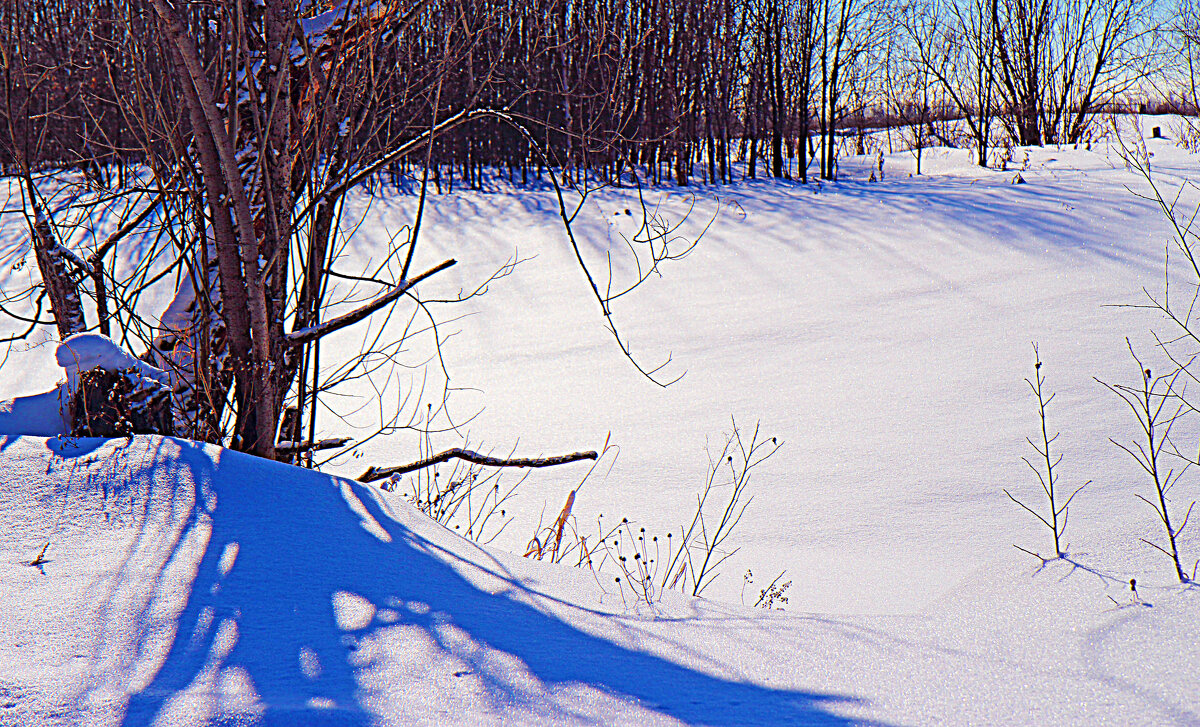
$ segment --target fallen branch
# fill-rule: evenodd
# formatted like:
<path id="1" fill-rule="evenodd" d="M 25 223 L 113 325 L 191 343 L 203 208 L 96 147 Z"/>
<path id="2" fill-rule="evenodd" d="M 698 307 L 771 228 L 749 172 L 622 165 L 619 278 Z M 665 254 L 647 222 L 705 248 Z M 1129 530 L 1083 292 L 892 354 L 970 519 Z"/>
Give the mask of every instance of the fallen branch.
<path id="1" fill-rule="evenodd" d="M 40 566 L 48 561 L 44 557 L 47 550 L 51 543 L 48 541 L 43 547 L 35 559 L 31 561 L 28 565 L 35 567 Z"/>
<path id="2" fill-rule="evenodd" d="M 276 444 L 276 453 L 282 455 L 291 455 L 305 452 L 325 450 L 342 447 L 353 440 L 350 438 L 331 438 L 314 441 L 293 442 L 295 441 L 282 441 Z"/>
<path id="3" fill-rule="evenodd" d="M 518 458 L 506 459 L 487 456 L 472 451 L 459 448 L 452 448 L 428 458 L 410 464 L 380 468 L 372 466 L 357 479 L 361 482 L 371 482 L 429 467 L 456 458 L 482 466 L 501 467 L 536 468 L 553 466 L 585 460 L 596 460 L 598 455 L 595 451 L 579 452 L 557 456 L 541 458 Z"/>

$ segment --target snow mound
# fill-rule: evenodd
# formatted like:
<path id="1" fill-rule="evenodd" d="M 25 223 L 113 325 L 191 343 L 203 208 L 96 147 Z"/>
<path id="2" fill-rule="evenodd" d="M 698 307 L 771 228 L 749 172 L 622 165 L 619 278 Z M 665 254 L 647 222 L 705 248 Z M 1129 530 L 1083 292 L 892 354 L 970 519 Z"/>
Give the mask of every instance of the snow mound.
<path id="1" fill-rule="evenodd" d="M 80 333 L 72 336 L 59 343 L 55 352 L 55 361 L 65 370 L 66 380 L 49 392 L 0 401 L 0 435 L 24 435 L 49 437 L 69 434 L 71 430 L 68 404 L 77 386 L 80 372 L 100 368 L 110 372 L 133 369 L 139 377 L 170 386 L 170 375 L 166 372 L 144 363 L 122 348 L 109 337 L 95 333 Z"/>
<path id="2" fill-rule="evenodd" d="M 971 575 L 962 587 L 917 616 L 873 617 L 764 612 L 679 597 L 647 607 L 620 593 L 610 577 L 481 548 L 421 516 L 394 493 L 202 444 L 151 435 L 111 440 L 0 437 L 0 725 L 129 725 L 254 724 L 278 725 L 563 724 L 847 725 L 852 724 L 1198 724 L 1200 715 L 1200 589 L 1140 586 L 1138 602 L 1119 579 L 1064 560 L 1035 571 L 1022 554 Z"/>
<path id="3" fill-rule="evenodd" d="M 56 349 L 55 358 L 57 362 L 67 373 L 69 387 L 73 389 L 77 381 L 79 372 L 99 368 L 112 372 L 133 368 L 142 376 L 169 385 L 169 376 L 166 372 L 144 363 L 122 348 L 108 336 L 96 333 L 80 333 L 69 337 L 60 343 Z"/>
<path id="4" fill-rule="evenodd" d="M 124 440 L 0 438 L 0 577 L 6 585 L 0 604 L 0 724 L 191 724 L 241 722 L 274 724 L 713 723 L 845 724 L 827 708 L 840 700 L 830 695 L 765 686 L 711 673 L 701 657 L 667 659 L 647 648 L 653 641 L 637 631 L 647 617 L 626 614 L 626 601 L 589 574 L 489 552 L 424 518 L 390 493 L 341 479 L 183 440 L 139 436 Z M 686 620 L 697 615 L 689 600 L 656 606 L 656 616 Z"/>

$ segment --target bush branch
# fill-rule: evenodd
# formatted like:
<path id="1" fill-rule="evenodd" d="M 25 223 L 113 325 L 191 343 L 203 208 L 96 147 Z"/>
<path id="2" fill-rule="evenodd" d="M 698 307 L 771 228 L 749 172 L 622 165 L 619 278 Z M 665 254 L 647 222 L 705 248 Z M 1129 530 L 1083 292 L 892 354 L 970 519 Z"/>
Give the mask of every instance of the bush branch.
<path id="1" fill-rule="evenodd" d="M 456 264 L 456 260 L 450 259 L 408 280 L 403 280 L 387 292 L 355 310 L 317 325 L 304 328 L 288 334 L 285 339 L 287 343 L 294 346 L 306 344 L 364 319 L 373 313 L 401 297 L 413 287 L 424 280 Z"/>

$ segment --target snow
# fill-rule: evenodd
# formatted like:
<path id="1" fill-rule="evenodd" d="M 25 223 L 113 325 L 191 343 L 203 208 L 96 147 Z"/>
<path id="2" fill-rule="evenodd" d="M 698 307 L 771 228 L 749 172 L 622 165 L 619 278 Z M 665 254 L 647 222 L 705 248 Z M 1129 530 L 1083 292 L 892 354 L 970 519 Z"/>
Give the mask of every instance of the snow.
<path id="1" fill-rule="evenodd" d="M 429 196 L 415 270 L 454 256 L 461 263 L 421 284 L 423 297 L 456 298 L 518 254 L 525 261 L 470 302 L 440 309 L 455 431 L 368 436 L 395 412 L 421 429 L 427 403 L 439 401 L 437 373 L 391 368 L 347 386 L 316 436 L 354 436 L 359 444 L 313 473 L 211 447 L 149 436 L 107 441 L 65 438 L 31 420 L 0 446 L 0 724 L 181 724 L 262 719 L 269 724 L 1198 724 L 1200 716 L 1200 589 L 1178 586 L 1164 557 L 1138 540 L 1158 538 L 1144 475 L 1109 439 L 1130 440 L 1138 425 L 1094 379 L 1125 384 L 1139 377 L 1124 338 L 1159 369 L 1150 331 L 1171 332 L 1159 315 L 1134 305 L 1162 287 L 1169 225 L 1109 138 L 1088 149 L 1033 148 L 1019 187 L 1008 172 L 978 169 L 966 150 L 925 149 L 920 177 L 907 151 L 886 155 L 886 180 L 868 183 L 876 156 L 843 159 L 841 182 L 803 187 L 767 179 L 693 189 L 696 207 L 677 233 L 690 238 L 718 215 L 696 249 L 613 307 L 635 355 L 654 365 L 670 353 L 681 382 L 662 390 L 637 375 L 610 338 L 559 226 L 553 193 L 492 183 L 489 191 Z M 705 442 L 718 447 L 732 415 L 785 444 L 754 472 L 749 509 L 730 543 L 740 549 L 702 600 L 671 594 L 649 607 L 602 573 L 519 558 L 540 517 L 550 521 L 571 490 L 580 528 L 623 515 L 661 535 L 687 519 L 706 470 Z M 512 500 L 513 523 L 487 548 L 425 519 L 394 492 L 337 478 L 462 444 L 467 432 L 475 450 L 529 457 L 599 447 L 609 435 L 621 452 L 580 487 L 584 465 L 533 473 Z M 1064 487 L 1092 481 L 1071 506 L 1068 559 L 1043 564 L 1011 546 L 1047 550 L 1048 533 L 1000 491 L 1033 498 L 1038 484 L 1021 460 L 1039 424 L 1025 378 L 1033 374 L 1033 340 L 1041 346 Z M 602 280 L 608 251 L 621 281 L 637 272 L 622 255 L 641 215 L 632 190 L 604 190 L 589 198 L 575 232 Z M 334 266 L 352 275 L 383 261 L 416 207 L 412 196 L 354 197 L 346 219 L 365 221 Z M 11 354 L 0 389 L 4 397 L 49 388 L 59 374 L 44 343 Z M 408 317 L 399 312 L 335 334 L 321 348 L 330 370 L 367 340 L 395 342 Z M 1167 139 L 1145 140 L 1167 197 L 1197 172 L 1197 159 Z M 793 582 L 786 613 L 739 605 L 745 569 L 754 569 L 753 594 L 782 569 Z M 664 222 L 679 223 L 690 203 L 685 190 L 651 190 L 646 201 Z M 399 364 L 421 363 L 435 354 L 426 335 L 391 348 Z M 330 292 L 349 311 L 376 289 L 345 281 Z M 156 316 L 175 292 L 161 286 L 142 295 Z M 1200 496 L 1191 471 L 1173 494 L 1183 504 Z M 1199 530 L 1179 541 L 1190 562 L 1200 556 Z M 2 236 L 6 261 L 21 241 Z M 96 340 L 96 357 L 117 355 Z M 29 564 L 48 541 L 44 564 Z"/>
<path id="2" fill-rule="evenodd" d="M 59 387 L 51 391 L 40 394 L 14 397 L 0 402 L 0 434 L 28 434 L 42 436 L 52 436 L 68 432 L 70 427 L 66 414 L 67 397 L 63 388 Z"/>
<path id="3" fill-rule="evenodd" d="M 160 335 L 166 335 L 178 337 L 184 337 L 192 327 L 194 322 L 192 310 L 196 302 L 195 290 L 190 276 L 181 276 L 177 293 L 160 318 Z"/>
<path id="4" fill-rule="evenodd" d="M 70 336 L 57 346 L 55 357 L 58 365 L 67 371 L 69 385 L 73 388 L 79 372 L 99 368 L 112 372 L 132 368 L 145 377 L 154 379 L 162 383 L 168 383 L 168 373 L 144 363 L 122 348 L 108 336 L 96 333 L 80 333 Z"/>
<path id="5" fill-rule="evenodd" d="M 347 0 L 338 0 L 330 8 L 311 17 L 300 19 L 301 30 L 312 46 L 319 45 L 330 28 L 343 19 L 346 15 Z"/>
<path id="6" fill-rule="evenodd" d="M 1094 378 L 1120 383 L 1137 374 L 1123 343 L 1127 335 L 1150 356 L 1150 312 L 1111 306 L 1145 301 L 1142 288 L 1159 289 L 1168 230 L 1157 205 L 1134 196 L 1145 184 L 1105 151 L 1035 150 L 1026 185 L 1010 186 L 1010 173 L 977 169 L 966 151 L 927 150 L 923 164 L 930 174 L 909 178 L 914 163 L 906 152 L 888 157 L 886 182 L 867 183 L 870 159 L 844 161 L 842 183 L 806 187 L 768 180 L 695 190 L 697 207 L 679 234 L 695 235 L 716 212 L 721 216 L 692 253 L 614 305 L 615 317 L 636 354 L 652 366 L 673 355 L 669 373 L 687 375 L 665 391 L 648 384 L 624 359 L 604 327 L 554 215 L 552 195 L 534 192 L 466 193 L 430 198 L 416 270 L 454 251 L 462 262 L 422 288 L 430 297 L 447 298 L 473 287 L 515 254 L 531 259 L 470 303 L 441 310 L 461 319 L 440 328 L 457 334 L 441 350 L 452 377 L 451 411 L 478 444 L 523 456 L 600 447 L 610 431 L 621 452 L 609 477 L 583 488 L 574 509 L 584 519 L 627 516 L 660 533 L 682 522 L 705 472 L 704 442 L 717 442 L 732 416 L 786 442 L 779 454 L 758 469 L 738 555 L 709 596 L 736 601 L 745 567 L 762 576 L 787 569 L 804 609 L 880 614 L 916 612 L 1016 543 L 1036 546 L 1041 527 L 1004 498 L 1001 488 L 1037 487 L 1021 458 L 1036 427 L 1036 409 L 1023 379 L 1032 374 L 1032 342 L 1038 341 L 1056 399 L 1049 414 L 1061 446 L 1065 484 L 1096 480 L 1072 507 L 1071 545 L 1092 552 L 1095 542 L 1130 543 L 1132 573 L 1160 571 L 1157 556 L 1135 541 L 1146 522 L 1131 499 L 1142 478 L 1108 437 L 1130 435 L 1136 425 Z M 587 256 L 602 274 L 609 249 L 617 265 L 639 216 L 633 192 L 611 189 L 591 197 L 576 229 Z M 338 267 L 352 272 L 385 255 L 387 235 L 412 218 L 413 199 L 384 197 L 358 207 L 370 220 Z M 579 480 L 574 472 L 548 472 L 522 485 L 519 520 L 496 544 L 521 552 L 545 502 L 553 511 Z M 368 464 L 395 464 L 417 458 L 397 451 L 395 442 L 417 440 L 400 435 L 367 442 L 333 465 L 339 474 L 358 476 Z M 1195 159 L 1160 140 L 1157 173 L 1170 185 L 1195 166 Z M 380 406 L 361 408 L 371 391 L 337 409 L 365 434 L 380 423 Z M 648 204 L 673 223 L 688 209 L 683 192 L 650 192 Z M 398 371 L 381 407 L 389 415 L 423 380 Z M 351 331 L 330 341 L 334 349 L 355 350 L 373 331 Z M 434 450 L 459 444 L 455 432 L 435 437 Z M 433 354 L 414 341 L 409 361 Z M 354 434 L 331 417 L 327 433 Z M 399 421 L 419 408 L 409 401 Z"/>
<path id="7" fill-rule="evenodd" d="M 196 292 L 191 276 L 185 275 L 180 278 L 177 292 L 161 315 L 157 335 L 154 340 L 154 362 L 162 362 L 167 369 L 168 376 L 180 376 L 189 378 L 194 368 L 193 356 L 198 346 L 197 337 L 194 331 L 196 324 L 195 318 Z M 212 287 L 214 297 L 219 301 L 219 284 Z"/>
<path id="8" fill-rule="evenodd" d="M 681 724 L 1004 723 L 1017 714 L 1030 724 L 1184 724 L 1198 716 L 1200 592 L 1149 586 L 1142 605 L 1100 603 L 1101 582 L 1055 563 L 1035 575 L 1018 555 L 1006 557 L 915 617 L 862 617 L 757 611 L 674 595 L 648 609 L 632 609 L 607 579 L 482 548 L 425 519 L 395 493 L 186 441 L 141 436 L 126 440 L 0 439 L 0 572 L 6 587 L 0 612 L 0 722 L 127 724 L 184 724 L 261 717 L 269 724 L 337 718 L 339 724 Z M 44 564 L 27 565 L 48 541 Z"/>

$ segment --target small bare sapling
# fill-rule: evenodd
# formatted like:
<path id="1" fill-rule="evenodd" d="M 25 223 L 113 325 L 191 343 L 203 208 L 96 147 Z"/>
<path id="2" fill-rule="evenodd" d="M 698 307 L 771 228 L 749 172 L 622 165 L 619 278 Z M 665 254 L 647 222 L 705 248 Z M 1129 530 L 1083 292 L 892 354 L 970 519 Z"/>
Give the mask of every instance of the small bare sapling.
<path id="1" fill-rule="evenodd" d="M 1037 345 L 1033 344 L 1035 363 L 1035 380 L 1025 379 L 1037 399 L 1040 424 L 1040 445 L 1030 438 L 1025 439 L 1037 455 L 1034 461 L 1027 457 L 1021 458 L 1035 474 L 1048 503 L 1045 516 L 1004 489 L 1004 494 L 1015 503 L 1030 513 L 1051 531 L 1053 537 L 1054 557 L 1044 558 L 1036 552 L 1014 545 L 1017 549 L 1046 561 L 1063 557 L 1066 553 L 1064 542 L 1069 512 L 1069 505 L 1076 495 L 1091 482 L 1086 482 L 1077 488 L 1064 500 L 1057 489 L 1058 481 L 1057 467 L 1062 461 L 1064 455 L 1052 451 L 1052 446 L 1060 434 L 1048 435 L 1046 411 L 1055 396 L 1052 392 L 1047 396 L 1044 388 L 1045 380 Z"/>
<path id="2" fill-rule="evenodd" d="M 725 543 L 739 523 L 753 496 L 744 497 L 753 469 L 773 455 L 781 446 L 775 437 L 763 438 L 757 423 L 748 438 L 744 436 L 734 420 L 731 431 L 718 455 L 710 458 L 708 475 L 704 487 L 698 496 L 693 518 L 686 529 L 682 529 L 678 549 L 668 555 L 666 571 L 668 589 L 677 587 L 698 597 L 718 574 L 719 566 L 737 552 L 738 548 L 726 549 Z M 709 511 L 709 497 L 719 492 L 719 505 Z"/>
<path id="3" fill-rule="evenodd" d="M 1170 558 L 1180 583 L 1186 584 L 1195 579 L 1195 569 L 1190 577 L 1183 567 L 1178 547 L 1178 538 L 1187 526 L 1195 502 L 1190 503 L 1178 527 L 1172 523 L 1169 493 L 1179 481 L 1191 463 L 1186 460 L 1179 469 L 1166 467 L 1163 455 L 1180 457 L 1171 444 L 1171 431 L 1174 424 L 1185 413 L 1186 405 L 1175 387 L 1178 378 L 1185 369 L 1178 368 L 1172 372 L 1155 377 L 1150 369 L 1143 364 L 1130 346 L 1130 353 L 1138 366 L 1141 383 L 1137 386 L 1101 383 L 1125 402 L 1137 417 L 1140 428 L 1138 439 L 1128 444 L 1109 439 L 1118 447 L 1131 456 L 1149 477 L 1154 489 L 1152 500 L 1137 492 L 1136 497 L 1151 506 L 1166 532 L 1166 547 L 1145 538 L 1139 539 Z"/>

